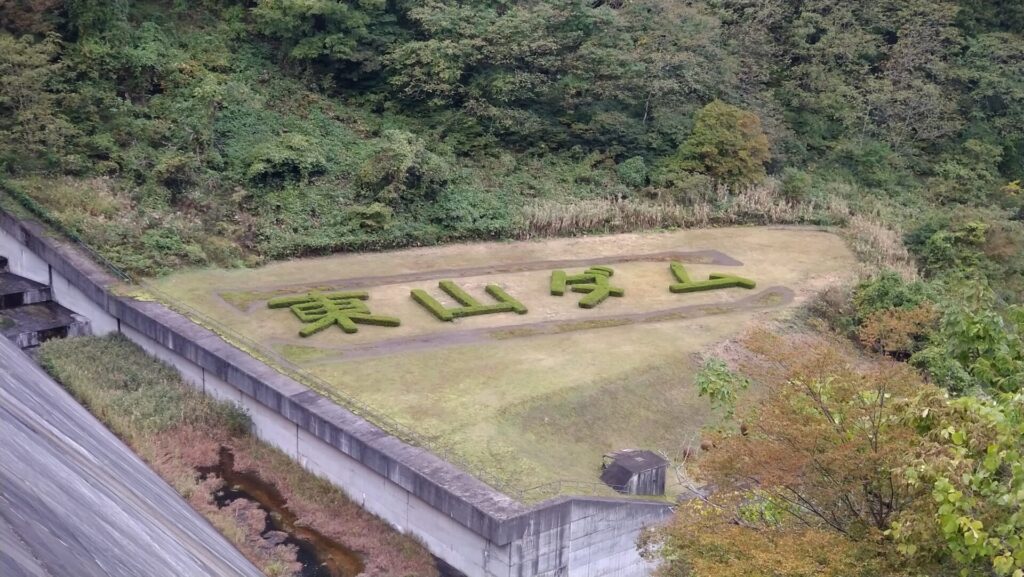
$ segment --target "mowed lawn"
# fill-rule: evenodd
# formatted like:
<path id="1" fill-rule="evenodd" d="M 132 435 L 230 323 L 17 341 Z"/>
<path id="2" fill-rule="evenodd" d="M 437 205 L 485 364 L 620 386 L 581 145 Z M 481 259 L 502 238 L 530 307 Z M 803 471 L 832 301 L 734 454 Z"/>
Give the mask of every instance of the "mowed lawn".
<path id="1" fill-rule="evenodd" d="M 696 446 L 701 428 L 712 423 L 708 404 L 697 396 L 692 379 L 706 349 L 743 331 L 750 323 L 785 314 L 802 299 L 828 284 L 847 281 L 856 269 L 856 261 L 839 236 L 809 228 L 733 228 L 501 243 L 481 243 L 295 260 L 247 270 L 199 270 L 180 273 L 151 283 L 160 297 L 184 305 L 216 320 L 226 337 L 237 333 L 258 344 L 261 356 L 319 378 L 332 390 L 358 399 L 447 448 L 453 460 L 499 488 L 515 492 L 555 480 L 596 482 L 603 453 L 624 448 L 648 448 L 679 458 L 687 446 Z M 368 303 L 374 313 L 401 317 L 401 328 L 361 326 L 357 334 L 346 334 L 334 327 L 306 339 L 297 335 L 301 324 L 286 310 L 267 310 L 266 299 L 311 290 L 349 290 L 353 282 L 371 293 Z M 578 293 L 555 298 L 548 293 L 549 268 L 523 271 L 536 261 L 604 258 L 616 271 L 611 283 L 627 290 L 624 298 L 612 298 L 591 311 L 577 307 Z M 495 314 L 442 323 L 409 298 L 411 288 L 423 288 L 448 305 L 436 282 L 449 277 L 485 303 L 484 285 L 496 282 L 531 310 L 527 315 Z M 713 265 L 695 257 L 686 267 L 694 279 L 704 279 L 713 271 L 750 277 L 758 283 L 756 290 L 732 289 L 679 295 L 669 292 L 668 260 L 629 260 L 636 255 L 715 249 L 743 264 Z M 626 320 L 630 314 L 673 309 L 685 305 L 693 309 L 644 323 Z M 511 267 L 510 272 L 459 275 L 458 268 Z M 547 490 L 524 493 L 526 500 L 550 496 Z M 565 486 L 566 493 L 590 488 Z M 385 277 L 378 286 L 366 277 Z"/>

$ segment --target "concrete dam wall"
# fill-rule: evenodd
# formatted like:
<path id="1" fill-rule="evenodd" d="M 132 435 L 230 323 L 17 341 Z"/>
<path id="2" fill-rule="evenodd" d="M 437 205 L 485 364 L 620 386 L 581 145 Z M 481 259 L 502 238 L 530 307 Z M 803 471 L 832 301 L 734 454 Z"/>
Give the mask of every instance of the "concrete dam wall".
<path id="1" fill-rule="evenodd" d="M 404 442 L 226 342 L 220 336 L 159 303 L 142 301 L 116 294 L 119 281 L 69 243 L 50 237 L 38 223 L 20 220 L 0 210 L 0 253 L 8 258 L 11 272 L 51 287 L 53 300 L 90 320 L 95 335 L 119 331 L 153 355 L 176 367 L 189 383 L 211 395 L 237 403 L 251 413 L 255 434 L 297 459 L 305 467 L 335 483 L 366 508 L 399 529 L 416 535 L 434 554 L 471 577 L 641 577 L 651 569 L 637 554 L 636 539 L 642 528 L 666 519 L 672 509 L 665 503 L 612 498 L 560 497 L 530 507 L 496 490 L 425 449 Z"/>

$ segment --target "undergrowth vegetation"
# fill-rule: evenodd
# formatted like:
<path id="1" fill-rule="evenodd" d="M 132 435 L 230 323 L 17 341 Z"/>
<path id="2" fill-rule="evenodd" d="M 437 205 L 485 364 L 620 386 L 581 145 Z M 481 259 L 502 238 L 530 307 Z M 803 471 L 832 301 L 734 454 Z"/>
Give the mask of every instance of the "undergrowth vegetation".
<path id="1" fill-rule="evenodd" d="M 853 289 L 831 288 L 810 305 L 810 324 L 834 332 L 805 340 L 755 335 L 747 344 L 753 363 L 707 363 L 699 387 L 729 421 L 709 439 L 712 454 L 698 465 L 722 490 L 690 508 L 649 542 L 664 575 L 963 575 L 1024 576 L 1024 446 L 1024 314 L 1019 303 L 1024 292 L 1024 6 L 1017 0 L 760 0 L 515 1 L 181 0 L 0 0 L 0 185 L 4 206 L 17 210 L 10 197 L 132 274 L 157 275 L 186 266 L 240 266 L 295 256 L 457 241 L 744 224 L 804 223 L 843 226 L 853 249 L 874 271 Z M 160 458 L 175 454 L 163 439 L 190 440 L 205 427 L 238 446 L 255 447 L 237 414 L 176 388 L 164 368 L 149 375 L 116 362 L 98 367 L 88 346 L 130 358 L 125 341 L 110 339 L 47 344 L 41 354 L 48 367 L 127 439 L 158 438 L 140 451 L 177 479 L 189 478 Z M 763 401 L 741 411 L 731 406 L 748 379 L 768 389 Z M 207 460 L 218 443 L 198 444 Z"/>
<path id="2" fill-rule="evenodd" d="M 260 535 L 265 529 L 265 512 L 245 498 L 218 509 L 213 497 L 224 483 L 219 477 L 201 478 L 197 469 L 217 465 L 222 447 L 228 447 L 234 456 L 234 469 L 257 475 L 262 481 L 272 484 L 287 501 L 288 508 L 299 517 L 296 521 L 361 554 L 367 576 L 437 575 L 430 554 L 414 539 L 396 532 L 382 520 L 366 512 L 331 483 L 306 471 L 288 456 L 251 436 L 249 416 L 230 402 L 219 401 L 183 383 L 175 369 L 147 355 L 142 349 L 120 335 L 46 341 L 39 350 L 39 361 L 46 370 L 135 451 L 269 577 L 297 576 L 300 568 L 294 547 Z"/>
<path id="3" fill-rule="evenodd" d="M 4 2 L 0 22 L 0 161 L 3 188 L 19 190 L 120 268 L 149 276 L 192 265 L 238 266 L 294 256 L 455 241 L 679 227 L 777 223 L 847 224 L 892 246 L 883 236 L 904 235 L 914 257 L 932 274 L 979 249 L 995 273 L 1019 276 L 1024 136 L 1024 46 L 1021 11 L 1013 1 L 871 0 L 867 2 L 642 2 L 351 2 L 334 0 L 97 2 L 92 0 L 22 0 Z M 1020 291 L 1019 279 L 998 290 Z"/>

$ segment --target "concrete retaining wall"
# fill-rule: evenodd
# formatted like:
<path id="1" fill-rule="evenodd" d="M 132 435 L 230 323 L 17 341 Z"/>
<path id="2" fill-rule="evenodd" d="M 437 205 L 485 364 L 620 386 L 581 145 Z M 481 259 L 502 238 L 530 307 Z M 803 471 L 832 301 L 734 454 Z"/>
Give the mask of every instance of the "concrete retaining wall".
<path id="1" fill-rule="evenodd" d="M 639 577 L 649 573 L 649 567 L 636 555 L 635 540 L 641 528 L 666 518 L 670 511 L 666 504 L 617 499 L 563 497 L 529 507 L 497 491 L 426 450 L 403 443 L 368 422 L 225 342 L 217 335 L 160 304 L 116 295 L 117 280 L 70 244 L 47 235 L 38 222 L 20 221 L 0 210 L 0 255 L 8 257 L 11 272 L 52 286 L 54 300 L 91 320 L 95 335 L 119 331 L 157 357 L 177 368 L 188 382 L 214 396 L 235 402 L 250 411 L 256 434 L 297 459 L 303 466 L 332 481 L 368 510 L 385 519 L 400 530 L 414 533 L 434 554 L 471 577 Z"/>

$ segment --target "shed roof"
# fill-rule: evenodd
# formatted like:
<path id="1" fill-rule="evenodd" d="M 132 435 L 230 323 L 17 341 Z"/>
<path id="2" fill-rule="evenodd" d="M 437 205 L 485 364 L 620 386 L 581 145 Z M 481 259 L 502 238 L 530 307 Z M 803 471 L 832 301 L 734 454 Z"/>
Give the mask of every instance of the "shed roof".
<path id="1" fill-rule="evenodd" d="M 667 466 L 668 461 L 653 451 L 630 449 L 607 454 L 605 458 L 611 458 L 612 462 L 605 467 L 600 477 L 602 482 L 616 489 L 620 490 L 627 485 L 633 476 L 643 472 Z"/>
<path id="2" fill-rule="evenodd" d="M 637 473 L 660 467 L 666 466 L 669 462 L 660 455 L 648 450 L 629 449 L 607 454 L 606 457 L 613 458 L 613 464 L 621 467 L 632 473 Z"/>

